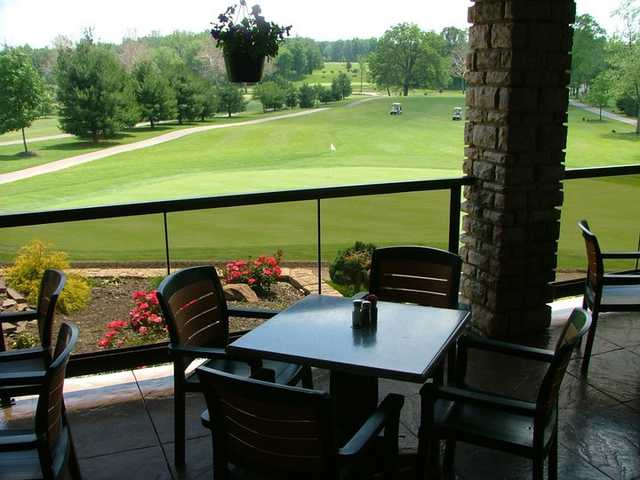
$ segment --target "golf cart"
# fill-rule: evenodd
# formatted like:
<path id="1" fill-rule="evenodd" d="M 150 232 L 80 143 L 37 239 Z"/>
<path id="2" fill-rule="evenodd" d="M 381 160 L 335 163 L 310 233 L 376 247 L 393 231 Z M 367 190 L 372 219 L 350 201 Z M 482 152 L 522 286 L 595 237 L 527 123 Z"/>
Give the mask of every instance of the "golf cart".
<path id="1" fill-rule="evenodd" d="M 457 121 L 462 120 L 462 107 L 454 107 L 452 115 L 452 120 Z"/>
<path id="2" fill-rule="evenodd" d="M 399 103 L 393 103 L 391 107 L 390 114 L 391 115 L 401 115 L 402 113 L 402 105 Z"/>

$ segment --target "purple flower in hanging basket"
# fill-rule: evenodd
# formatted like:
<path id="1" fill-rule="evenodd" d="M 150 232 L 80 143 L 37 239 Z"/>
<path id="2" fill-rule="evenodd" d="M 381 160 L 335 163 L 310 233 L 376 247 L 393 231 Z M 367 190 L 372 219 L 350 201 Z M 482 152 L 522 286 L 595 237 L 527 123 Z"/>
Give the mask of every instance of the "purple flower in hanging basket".
<path id="1" fill-rule="evenodd" d="M 241 1 L 241 11 L 247 12 L 246 17 L 235 24 L 233 20 L 237 5 L 229 6 L 225 13 L 218 15 L 218 23 L 214 23 L 211 33 L 212 37 L 216 42 L 216 46 L 223 48 L 225 52 L 239 52 L 244 51 L 254 57 L 275 57 L 284 38 L 290 35 L 291 26 L 284 27 L 272 22 L 267 22 L 261 14 L 261 9 L 259 5 L 254 5 L 248 13 L 245 1 Z"/>

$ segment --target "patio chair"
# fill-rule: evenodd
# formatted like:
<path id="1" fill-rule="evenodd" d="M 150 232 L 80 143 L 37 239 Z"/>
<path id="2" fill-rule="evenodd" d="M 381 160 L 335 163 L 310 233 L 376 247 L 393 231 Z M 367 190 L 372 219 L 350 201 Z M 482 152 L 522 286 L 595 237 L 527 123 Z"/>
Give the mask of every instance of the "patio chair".
<path id="1" fill-rule="evenodd" d="M 446 386 L 425 384 L 420 392 L 422 400 L 418 460 L 419 478 L 423 478 L 425 460 L 435 479 L 439 471 L 440 439 L 446 440 L 444 466 L 449 478 L 454 478 L 453 468 L 456 442 L 460 441 L 506 452 L 531 459 L 533 463 L 533 480 L 543 479 L 545 458 L 549 456 L 548 469 L 549 479 L 557 479 L 557 458 L 558 400 L 560 387 L 573 351 L 591 324 L 590 314 L 584 309 L 574 309 L 556 345 L 555 352 L 471 336 L 463 337 L 460 342 L 457 383 Z M 538 392 L 536 402 L 530 402 L 471 389 L 464 384 L 468 349 L 477 349 L 548 363 L 549 365 Z"/>
<path id="2" fill-rule="evenodd" d="M 458 308 L 458 299 L 462 259 L 457 255 L 447 251 L 428 247 L 416 246 L 396 246 L 376 249 L 373 254 L 371 268 L 369 293 L 375 294 L 380 300 L 394 302 L 413 303 L 418 305 L 448 308 Z"/>
<path id="3" fill-rule="evenodd" d="M 605 274 L 603 259 L 640 259 L 640 252 L 601 252 L 597 238 L 591 231 L 589 225 L 586 220 L 582 220 L 577 224 L 581 230 L 585 242 L 588 265 L 583 307 L 592 310 L 592 323 L 588 335 L 582 363 L 582 370 L 585 375 L 588 371 L 599 315 L 603 312 L 621 312 L 640 311 L 640 274 Z"/>
<path id="4" fill-rule="evenodd" d="M 0 351 L 0 381 L 2 385 L 0 389 L 0 397 L 7 400 L 11 397 L 37 394 L 44 379 L 46 370 L 51 358 L 51 342 L 52 330 L 57 300 L 63 289 L 66 281 L 65 274 L 60 270 L 48 269 L 43 273 L 38 299 L 37 310 L 18 312 L 4 313 L 0 314 L 0 330 L 3 323 L 37 319 L 38 331 L 41 345 L 35 348 L 6 351 Z M 31 376 L 32 384 L 21 384 L 8 381 L 10 376 L 22 373 L 23 372 L 39 372 L 41 377 Z"/>
<path id="5" fill-rule="evenodd" d="M 312 387 L 312 377 L 310 368 L 288 363 L 274 361 L 248 360 L 244 358 L 236 358 L 226 353 L 225 348 L 230 341 L 229 326 L 229 313 L 221 284 L 214 266 L 201 266 L 184 269 L 174 273 L 165 278 L 158 288 L 157 295 L 168 329 L 170 338 L 169 348 L 174 363 L 175 454 L 176 464 L 182 466 L 185 462 L 185 392 L 200 392 L 202 389 L 195 371 L 186 372 L 187 368 L 195 359 L 207 359 L 206 365 L 222 371 L 248 377 L 257 367 L 273 370 L 276 383 L 294 385 L 299 382 L 308 387 Z"/>
<path id="6" fill-rule="evenodd" d="M 67 469 L 74 480 L 81 479 L 80 472 L 70 430 L 65 414 L 63 394 L 63 387 L 68 360 L 78 338 L 78 329 L 73 325 L 64 322 L 60 329 L 52 361 L 47 368 L 40 392 L 36 410 L 34 429 L 26 430 L 0 430 L 0 476 L 3 480 L 34 479 L 55 479 L 64 478 Z M 14 375 L 23 375 L 22 381 L 27 382 L 31 381 L 29 373 Z"/>
<path id="7" fill-rule="evenodd" d="M 456 309 L 460 307 L 458 299 L 462 261 L 460 257 L 453 253 L 435 248 L 420 246 L 395 246 L 378 248 L 373 252 L 371 265 L 369 293 L 374 294 L 379 300 L 392 302 L 411 303 L 427 306 Z M 447 360 L 448 370 L 450 379 L 455 368 L 456 346 L 449 348 Z M 444 378 L 443 367 L 436 370 L 435 377 L 437 382 L 442 383 Z"/>
<path id="8" fill-rule="evenodd" d="M 205 367 L 198 367 L 198 372 L 208 406 L 202 417 L 203 425 L 211 430 L 213 446 L 213 479 L 224 480 L 230 478 L 229 463 L 256 473 L 272 475 L 277 478 L 345 479 L 372 467 L 377 454 L 375 446 L 381 444 L 384 449 L 385 479 L 395 479 L 397 470 L 399 415 L 405 399 L 400 395 L 389 394 L 348 442 L 341 448 L 337 443 L 335 419 L 332 414 L 331 397 L 325 392 L 280 385 L 258 379 L 235 376 Z M 384 430 L 382 442 L 378 441 L 379 434 Z M 255 375 L 264 378 L 259 370 Z"/>

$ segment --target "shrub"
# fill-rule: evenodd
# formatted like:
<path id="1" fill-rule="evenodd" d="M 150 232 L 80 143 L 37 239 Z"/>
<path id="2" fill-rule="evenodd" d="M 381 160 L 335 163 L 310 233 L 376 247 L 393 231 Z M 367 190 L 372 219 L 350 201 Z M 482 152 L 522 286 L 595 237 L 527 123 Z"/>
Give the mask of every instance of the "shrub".
<path id="1" fill-rule="evenodd" d="M 266 296 L 270 293 L 272 285 L 277 282 L 281 274 L 280 262 L 282 257 L 282 252 L 278 251 L 274 256 L 260 256 L 254 260 L 250 258 L 247 260 L 237 260 L 227 263 L 225 270 L 224 277 L 226 283 L 246 283 L 255 291 L 257 295 L 262 297 Z"/>
<path id="2" fill-rule="evenodd" d="M 353 246 L 339 252 L 330 267 L 330 274 L 332 281 L 339 285 L 351 287 L 356 291 L 367 286 L 372 255 L 377 246 L 357 241 Z"/>
<path id="3" fill-rule="evenodd" d="M 22 331 L 22 332 L 12 335 L 9 340 L 9 345 L 11 349 L 27 349 L 37 347 L 41 344 L 40 338 L 35 334 L 26 331 Z"/>
<path id="4" fill-rule="evenodd" d="M 52 269 L 66 270 L 70 266 L 66 252 L 52 250 L 52 246 L 38 240 L 34 240 L 20 249 L 13 265 L 6 270 L 6 275 L 7 284 L 26 296 L 29 303 L 33 305 L 37 302 L 41 280 L 45 270 Z M 91 288 L 88 281 L 82 276 L 75 274 L 67 274 L 67 279 L 65 287 L 57 303 L 58 310 L 66 314 L 76 312 L 85 308 L 90 300 Z"/>
<path id="5" fill-rule="evenodd" d="M 102 348 L 123 347 L 159 342 L 165 340 L 167 335 L 167 328 L 161 314 L 156 292 L 135 291 L 132 295 L 134 302 L 134 308 L 130 311 L 128 320 L 115 320 L 106 324 L 107 331 L 98 342 L 98 347 Z"/>

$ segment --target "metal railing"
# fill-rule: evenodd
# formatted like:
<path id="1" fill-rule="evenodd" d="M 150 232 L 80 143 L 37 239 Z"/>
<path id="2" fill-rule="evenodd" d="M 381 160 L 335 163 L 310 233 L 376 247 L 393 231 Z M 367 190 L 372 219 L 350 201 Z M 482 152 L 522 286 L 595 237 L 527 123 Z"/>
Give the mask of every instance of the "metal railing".
<path id="1" fill-rule="evenodd" d="M 0 229 L 25 226 L 159 214 L 163 214 L 164 249 L 167 274 L 171 268 L 171 255 L 169 245 L 168 213 L 256 205 L 306 201 L 316 201 L 317 252 L 316 257 L 318 273 L 318 290 L 322 289 L 322 245 L 321 238 L 322 200 L 354 197 L 430 191 L 449 191 L 449 218 L 448 249 L 456 254 L 459 250 L 460 233 L 461 199 L 462 186 L 473 184 L 474 177 L 453 177 L 440 179 L 382 183 L 239 194 L 137 203 L 7 214 L 0 215 Z M 72 375 L 85 374 L 168 361 L 166 343 L 136 347 L 73 355 L 70 370 Z M 588 179 L 627 175 L 640 175 L 640 165 L 626 165 L 605 167 L 566 169 L 564 180 Z M 574 280 L 566 282 L 552 282 L 556 298 L 574 294 L 583 288 L 584 280 Z"/>
<path id="2" fill-rule="evenodd" d="M 430 191 L 449 191 L 449 217 L 448 250 L 457 253 L 459 249 L 460 233 L 461 198 L 462 187 L 475 181 L 470 177 L 455 177 L 439 179 L 368 184 L 226 195 L 137 203 L 6 214 L 0 215 L 0 229 L 48 224 L 161 214 L 163 218 L 164 251 L 167 274 L 171 272 L 171 254 L 169 244 L 170 233 L 166 214 L 177 212 L 306 201 L 316 201 L 316 262 L 318 273 L 318 291 L 322 292 L 322 200 L 331 199 Z M 72 355 L 69 375 L 78 375 L 139 366 L 168 361 L 166 343 Z M 255 311 L 236 311 L 234 316 L 255 316 Z"/>

